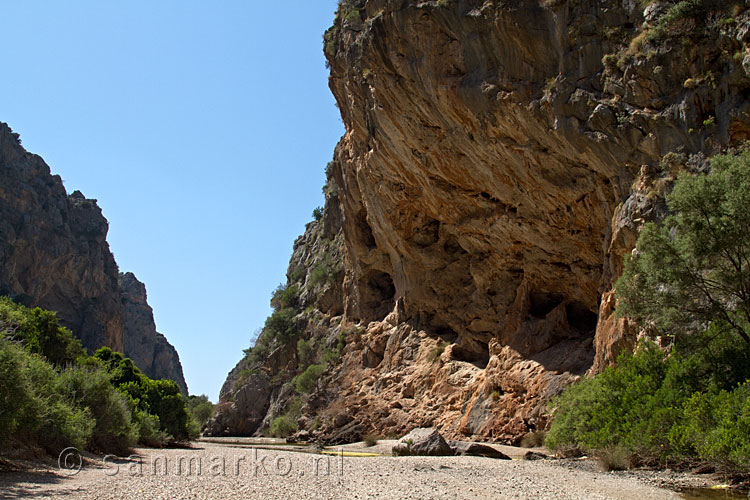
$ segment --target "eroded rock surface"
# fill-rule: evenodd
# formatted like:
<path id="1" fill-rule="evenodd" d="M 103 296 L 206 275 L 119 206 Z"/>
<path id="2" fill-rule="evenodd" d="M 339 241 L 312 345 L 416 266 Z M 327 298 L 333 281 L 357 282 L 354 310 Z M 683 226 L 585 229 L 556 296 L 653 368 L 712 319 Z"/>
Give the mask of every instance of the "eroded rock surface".
<path id="1" fill-rule="evenodd" d="M 305 368 L 292 348 L 286 352 L 285 372 L 276 372 L 278 353 L 252 366 L 279 378 L 264 426 L 275 416 L 293 413 L 299 425 L 324 438 L 361 433 L 400 434 L 416 427 L 434 426 L 449 438 L 471 437 L 516 443 L 524 433 L 546 427 L 549 399 L 587 372 L 599 372 L 634 342 L 636 333 L 625 318 L 617 318 L 613 287 L 644 223 L 666 216 L 664 200 L 678 171 L 703 171 L 708 156 L 750 138 L 750 81 L 747 71 L 750 13 L 742 6 L 728 24 L 726 11 L 707 11 L 696 17 L 665 25 L 666 6 L 644 8 L 637 2 L 563 2 L 470 0 L 466 1 L 344 0 L 323 41 L 331 70 L 330 85 L 347 128 L 329 168 L 329 184 L 335 187 L 322 220 L 310 227 L 340 227 L 345 273 L 334 289 L 342 304 L 317 309 L 314 292 L 298 312 L 305 338 L 330 343 L 340 334 L 345 342 L 339 360 L 329 365 L 312 395 L 301 395 L 283 387 Z M 303 254 L 324 260 L 324 240 L 308 232 L 295 249 L 290 272 Z M 289 275 L 289 284 L 299 283 L 306 295 L 308 282 Z M 235 391 L 243 385 L 230 377 L 229 386 Z M 297 399 L 302 409 L 290 412 Z"/>

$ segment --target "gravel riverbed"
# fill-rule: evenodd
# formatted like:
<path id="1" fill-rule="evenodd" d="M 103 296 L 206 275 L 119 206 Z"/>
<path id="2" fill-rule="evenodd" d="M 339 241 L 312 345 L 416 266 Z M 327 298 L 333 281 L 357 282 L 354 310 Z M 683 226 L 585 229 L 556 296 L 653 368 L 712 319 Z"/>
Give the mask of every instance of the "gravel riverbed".
<path id="1" fill-rule="evenodd" d="M 189 449 L 137 449 L 139 458 L 108 460 L 92 457 L 85 460 L 82 469 L 75 475 L 52 466 L 19 472 L 0 472 L 0 498 L 46 498 L 164 500 L 185 499 L 532 499 L 576 500 L 621 499 L 645 500 L 679 499 L 680 495 L 645 477 L 624 473 L 601 473 L 592 467 L 573 467 L 563 461 L 546 461 L 498 460 L 475 457 L 378 457 L 330 456 L 276 449 L 272 446 L 258 447 L 202 442 Z M 385 451 L 388 445 L 384 443 L 373 449 L 354 446 L 343 447 L 345 451 Z"/>

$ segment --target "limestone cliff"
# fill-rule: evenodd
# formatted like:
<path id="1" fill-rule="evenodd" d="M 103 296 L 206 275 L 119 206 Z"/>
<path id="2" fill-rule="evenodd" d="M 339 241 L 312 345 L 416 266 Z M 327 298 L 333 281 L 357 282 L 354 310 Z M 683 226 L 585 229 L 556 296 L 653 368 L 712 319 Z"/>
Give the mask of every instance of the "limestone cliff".
<path id="1" fill-rule="evenodd" d="M 119 287 L 122 294 L 122 301 L 124 305 L 124 351 L 146 375 L 153 379 L 167 379 L 174 380 L 178 385 L 182 394 L 187 395 L 188 391 L 178 354 L 174 347 L 168 342 L 165 336 L 157 332 L 153 316 L 153 312 L 147 301 L 146 286 L 132 273 L 119 273 Z"/>
<path id="2" fill-rule="evenodd" d="M 90 352 L 104 345 L 133 357 L 137 365 L 151 376 L 173 378 L 187 392 L 177 354 L 164 338 L 159 339 L 155 331 L 150 307 L 145 303 L 145 287 L 140 297 L 134 294 L 131 284 L 135 277 L 130 273 L 120 286 L 118 268 L 106 239 L 108 224 L 95 200 L 87 199 L 78 191 L 68 195 L 59 176 L 51 174 L 43 159 L 24 150 L 17 135 L 5 123 L 0 123 L 0 294 L 9 295 L 28 306 L 37 306 L 57 312 L 62 324 L 71 329 Z"/>
<path id="3" fill-rule="evenodd" d="M 345 254 L 342 321 L 346 344 L 340 364 L 330 366 L 300 413 L 321 416 L 316 432 L 335 437 L 346 427 L 350 437 L 362 432 L 399 433 L 416 426 L 435 425 L 451 436 L 472 436 L 513 442 L 527 431 L 546 426 L 545 410 L 550 397 L 588 370 L 599 371 L 634 340 L 626 320 L 615 318 L 612 288 L 644 222 L 665 216 L 664 198 L 677 171 L 705 169 L 705 157 L 749 138 L 750 13 L 742 2 L 650 2 L 646 10 L 636 1 L 530 0 L 346 0 L 340 3 L 334 25 L 325 35 L 325 50 L 331 71 L 330 84 L 347 130 L 336 149 L 329 176 L 336 184 Z M 278 397 L 250 402 L 279 415 Z M 319 400 L 326 400 L 327 410 L 315 409 Z"/>

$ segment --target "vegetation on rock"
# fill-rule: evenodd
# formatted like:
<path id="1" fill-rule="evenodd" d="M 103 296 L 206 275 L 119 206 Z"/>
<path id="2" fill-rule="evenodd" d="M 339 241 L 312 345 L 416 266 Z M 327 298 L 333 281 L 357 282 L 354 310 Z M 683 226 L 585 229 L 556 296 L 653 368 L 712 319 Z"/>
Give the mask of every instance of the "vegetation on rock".
<path id="1" fill-rule="evenodd" d="M 750 344 L 747 339 L 750 323 L 750 214 L 750 153 L 714 157 L 710 174 L 680 176 L 667 202 L 673 214 L 660 225 L 648 224 L 641 233 L 633 256 L 626 260 L 623 275 L 617 285 L 619 313 L 635 320 L 647 337 L 633 353 L 622 353 L 615 364 L 594 378 L 585 379 L 570 388 L 554 403 L 554 418 L 546 443 L 553 448 L 577 446 L 612 457 L 625 451 L 640 460 L 705 459 L 738 468 L 750 468 Z"/>

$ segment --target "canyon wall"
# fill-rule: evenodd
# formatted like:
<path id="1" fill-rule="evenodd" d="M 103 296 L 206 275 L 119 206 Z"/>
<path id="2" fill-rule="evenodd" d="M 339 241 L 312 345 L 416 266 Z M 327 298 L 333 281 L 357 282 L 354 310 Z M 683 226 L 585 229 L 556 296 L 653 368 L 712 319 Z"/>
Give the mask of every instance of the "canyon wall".
<path id="1" fill-rule="evenodd" d="M 41 157 L 27 152 L 21 145 L 20 138 L 4 123 L 0 123 L 0 294 L 10 296 L 27 306 L 37 306 L 56 312 L 61 323 L 73 331 L 90 353 L 102 346 L 108 346 L 133 358 L 137 365 L 150 377 L 175 379 L 185 395 L 187 391 L 177 353 L 164 337 L 156 334 L 151 309 L 146 302 L 145 288 L 131 273 L 121 276 L 106 239 L 109 226 L 95 200 L 88 199 L 78 190 L 68 196 L 59 175 L 51 175 L 49 168 Z"/>
<path id="2" fill-rule="evenodd" d="M 628 320 L 615 317 L 614 284 L 643 224 L 666 215 L 665 198 L 678 172 L 706 170 L 706 157 L 749 139 L 750 14 L 742 3 L 696 2 L 695 10 L 674 15 L 673 2 L 653 2 L 645 9 L 636 1 L 484 0 L 346 0 L 341 2 L 332 28 L 323 36 L 332 89 L 346 128 L 327 173 L 337 195 L 328 199 L 323 219 L 312 225 L 340 225 L 344 255 L 339 307 L 298 311 L 304 339 L 319 341 L 336 333 L 344 340 L 340 361 L 329 363 L 311 395 L 295 393 L 292 376 L 305 368 L 294 349 L 287 349 L 283 376 L 279 376 L 280 344 L 273 355 L 241 361 L 252 377 L 229 376 L 212 433 L 239 433 L 230 422 L 244 422 L 241 433 L 264 432 L 276 415 L 292 415 L 300 426 L 332 442 L 358 438 L 365 433 L 400 434 L 416 426 L 435 425 L 448 435 L 516 442 L 525 432 L 546 427 L 549 399 L 585 373 L 598 373 L 636 340 Z M 294 255 L 287 287 L 293 283 Z M 336 201 L 335 217 L 327 214 Z"/>

